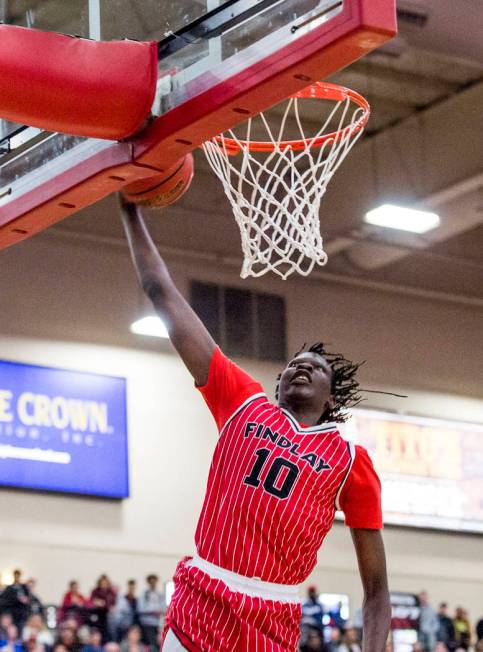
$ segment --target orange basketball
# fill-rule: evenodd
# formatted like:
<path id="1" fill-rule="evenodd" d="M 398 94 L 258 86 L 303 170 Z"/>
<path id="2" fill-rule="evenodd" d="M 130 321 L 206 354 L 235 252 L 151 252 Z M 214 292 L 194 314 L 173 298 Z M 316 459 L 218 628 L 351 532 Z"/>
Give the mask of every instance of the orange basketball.
<path id="1" fill-rule="evenodd" d="M 191 183 L 194 173 L 193 154 L 188 154 L 181 160 L 167 170 L 154 176 L 134 182 L 122 189 L 123 196 L 129 201 L 147 207 L 164 207 L 177 201 L 188 189 Z"/>

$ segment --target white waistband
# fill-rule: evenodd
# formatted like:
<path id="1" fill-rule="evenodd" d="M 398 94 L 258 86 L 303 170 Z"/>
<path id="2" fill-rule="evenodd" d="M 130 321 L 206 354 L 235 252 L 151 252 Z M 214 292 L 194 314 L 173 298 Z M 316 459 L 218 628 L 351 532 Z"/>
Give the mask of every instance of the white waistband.
<path id="1" fill-rule="evenodd" d="M 192 559 L 187 561 L 186 566 L 195 567 L 207 574 L 213 579 L 222 580 L 231 591 L 242 593 L 250 597 L 255 597 L 267 600 L 277 601 L 287 603 L 300 603 L 300 597 L 299 595 L 300 585 L 288 585 L 266 582 L 259 579 L 247 577 L 222 568 L 195 555 Z"/>

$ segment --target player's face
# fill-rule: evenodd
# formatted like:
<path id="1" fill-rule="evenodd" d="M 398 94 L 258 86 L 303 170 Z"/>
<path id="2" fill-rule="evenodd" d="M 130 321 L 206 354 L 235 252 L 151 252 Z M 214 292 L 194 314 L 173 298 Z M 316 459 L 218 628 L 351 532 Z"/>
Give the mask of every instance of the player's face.
<path id="1" fill-rule="evenodd" d="M 305 404 L 309 410 L 318 410 L 321 415 L 329 405 L 333 404 L 332 387 L 332 369 L 323 356 L 309 352 L 303 352 L 292 359 L 282 373 L 279 388 L 279 405 L 298 406 Z"/>

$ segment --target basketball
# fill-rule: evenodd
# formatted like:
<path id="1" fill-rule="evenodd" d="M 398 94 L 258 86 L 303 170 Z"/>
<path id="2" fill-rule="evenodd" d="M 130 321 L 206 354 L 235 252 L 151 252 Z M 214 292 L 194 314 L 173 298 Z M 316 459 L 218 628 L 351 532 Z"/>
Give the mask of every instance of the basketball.
<path id="1" fill-rule="evenodd" d="M 122 191 L 123 196 L 129 201 L 146 207 L 159 208 L 167 206 L 177 201 L 189 188 L 193 179 L 194 169 L 193 157 L 191 153 L 182 159 L 165 171 L 149 178 L 140 180 L 126 186 Z"/>

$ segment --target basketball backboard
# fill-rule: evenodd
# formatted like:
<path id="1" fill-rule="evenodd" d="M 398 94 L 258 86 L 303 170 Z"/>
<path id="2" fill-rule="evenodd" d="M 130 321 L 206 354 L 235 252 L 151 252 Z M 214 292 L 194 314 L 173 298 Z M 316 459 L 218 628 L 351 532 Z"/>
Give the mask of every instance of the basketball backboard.
<path id="1" fill-rule="evenodd" d="M 40 3 L 29 0 L 8 0 L 2 4 L 3 22 L 104 40 L 127 38 L 158 41 L 159 73 L 151 123 L 143 132 L 126 142 L 119 142 L 49 133 L 4 122 L 0 126 L 0 248 L 30 236 L 142 176 L 146 170 L 163 170 L 212 136 L 279 102 L 312 82 L 343 68 L 392 37 L 396 29 L 394 0 L 186 0 L 177 4 L 166 0 L 115 0 L 109 3 L 93 0 L 65 3 L 61 0 L 50 0 Z"/>

